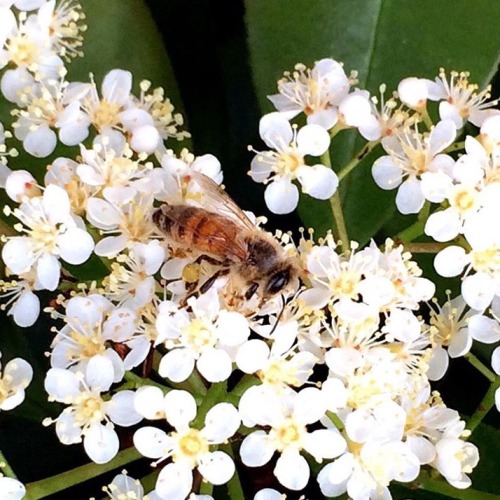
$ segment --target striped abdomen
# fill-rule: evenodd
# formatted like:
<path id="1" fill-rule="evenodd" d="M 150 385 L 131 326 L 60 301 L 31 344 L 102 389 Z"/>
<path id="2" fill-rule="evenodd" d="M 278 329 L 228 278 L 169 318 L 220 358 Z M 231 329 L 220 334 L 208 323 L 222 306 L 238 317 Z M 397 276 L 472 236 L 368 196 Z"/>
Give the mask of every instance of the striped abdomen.
<path id="1" fill-rule="evenodd" d="M 184 247 L 193 249 L 205 254 L 211 254 L 222 260 L 244 261 L 247 257 L 246 247 L 238 242 L 242 241 L 240 236 L 241 228 L 234 222 L 228 218 L 200 208 L 186 205 L 164 205 L 153 214 L 153 221 L 170 239 Z"/>

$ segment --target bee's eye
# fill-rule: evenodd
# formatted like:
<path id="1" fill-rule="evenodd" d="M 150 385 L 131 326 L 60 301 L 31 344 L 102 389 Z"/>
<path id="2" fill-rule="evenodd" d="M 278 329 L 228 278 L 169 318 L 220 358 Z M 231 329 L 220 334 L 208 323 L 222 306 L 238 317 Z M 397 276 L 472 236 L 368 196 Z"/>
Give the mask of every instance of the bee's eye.
<path id="1" fill-rule="evenodd" d="M 281 271 L 273 275 L 270 279 L 267 288 L 267 292 L 270 294 L 275 294 L 279 292 L 288 284 L 289 280 L 289 270 L 284 270 L 286 271 Z"/>

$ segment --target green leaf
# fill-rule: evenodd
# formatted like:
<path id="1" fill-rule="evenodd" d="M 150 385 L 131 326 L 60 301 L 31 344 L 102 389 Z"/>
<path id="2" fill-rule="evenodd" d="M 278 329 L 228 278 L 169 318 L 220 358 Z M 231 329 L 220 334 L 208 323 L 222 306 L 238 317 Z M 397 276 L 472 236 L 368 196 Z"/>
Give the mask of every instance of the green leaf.
<path id="1" fill-rule="evenodd" d="M 498 466 L 500 459 L 500 430 L 494 428 L 483 423 L 476 428 L 470 439 L 479 449 L 480 460 L 471 477 L 472 481 L 472 487 L 479 490 L 500 495 L 500 482 L 498 478 Z M 495 407 L 492 411 L 496 411 Z"/>
<path id="2" fill-rule="evenodd" d="M 82 6 L 85 13 L 88 29 L 84 34 L 85 41 L 82 49 L 85 54 L 84 58 L 74 61 L 69 67 L 69 77 L 74 80 L 88 81 L 89 73 L 94 73 L 98 85 L 106 73 L 112 69 L 117 68 L 131 71 L 134 76 L 134 85 L 136 90 L 141 79 L 151 80 L 154 86 L 162 86 L 178 110 L 181 111 L 180 96 L 170 61 L 164 47 L 163 42 L 148 8 L 143 0 L 83 0 Z"/>
<path id="3" fill-rule="evenodd" d="M 493 0 L 478 0 L 472 4 L 469 0 L 422 0 L 418 2 L 402 2 L 398 0 L 376 0 L 369 2 L 360 0 L 246 0 L 246 18 L 254 81 L 263 114 L 274 110 L 265 97 L 276 92 L 276 82 L 285 70 L 290 70 L 298 61 L 310 65 L 321 58 L 330 57 L 343 61 L 348 72 L 353 69 L 359 71 L 359 86 L 377 95 L 380 83 L 387 83 L 389 93 L 402 78 L 409 76 L 435 78 L 440 67 L 470 71 L 472 80 L 482 85 L 490 81 L 497 68 L 499 58 L 500 32 L 492 19 L 500 18 L 500 2 Z M 345 217 L 350 238 L 364 242 L 375 234 L 394 211 L 394 193 L 385 193 L 376 187 L 371 177 L 369 160 L 364 160 L 348 179 L 349 183 L 343 190 Z M 350 159 L 355 154 L 360 145 L 342 132 L 335 139 L 332 149 L 333 168 L 339 168 L 337 157 Z M 313 208 L 304 205 L 299 211 L 305 225 L 317 226 L 316 220 L 324 221 L 328 207 L 314 204 Z"/>

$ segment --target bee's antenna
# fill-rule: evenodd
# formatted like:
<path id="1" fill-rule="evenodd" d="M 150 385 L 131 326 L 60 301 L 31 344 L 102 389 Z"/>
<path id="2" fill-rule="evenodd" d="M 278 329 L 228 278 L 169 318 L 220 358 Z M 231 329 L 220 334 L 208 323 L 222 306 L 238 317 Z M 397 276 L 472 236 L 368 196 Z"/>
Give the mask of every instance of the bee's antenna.
<path id="1" fill-rule="evenodd" d="M 269 335 L 273 335 L 282 316 L 284 312 L 286 305 L 284 294 L 281 294 L 282 303 L 282 307 L 277 317 L 275 324 L 272 329 Z"/>

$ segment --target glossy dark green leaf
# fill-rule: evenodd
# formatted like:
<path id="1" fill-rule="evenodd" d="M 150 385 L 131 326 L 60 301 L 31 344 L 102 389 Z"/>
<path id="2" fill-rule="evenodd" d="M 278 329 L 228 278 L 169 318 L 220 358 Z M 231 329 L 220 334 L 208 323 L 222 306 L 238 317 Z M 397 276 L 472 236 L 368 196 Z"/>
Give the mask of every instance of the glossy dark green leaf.
<path id="1" fill-rule="evenodd" d="M 151 80 L 154 86 L 162 86 L 176 107 L 181 110 L 180 97 L 173 71 L 160 34 L 146 4 L 141 0 L 84 0 L 82 6 L 85 12 L 88 29 L 84 35 L 85 41 L 82 49 L 85 54 L 84 58 L 70 64 L 70 79 L 87 81 L 90 73 L 94 74 L 98 83 L 110 69 L 119 68 L 131 71 L 134 76 L 134 84 L 136 91 L 140 81 L 144 79 Z"/>
<path id="2" fill-rule="evenodd" d="M 362 0 L 247 0 L 247 25 L 252 62 L 254 82 L 263 113 L 273 111 L 265 96 L 276 92 L 276 81 L 285 70 L 290 70 L 298 61 L 310 65 L 323 57 L 331 57 L 344 62 L 347 71 L 354 69 L 359 71 L 360 86 L 377 95 L 380 83 L 387 83 L 389 93 L 402 78 L 409 76 L 435 77 L 440 67 L 470 71 L 472 80 L 481 84 L 488 82 L 496 71 L 500 49 L 500 33 L 494 20 L 500 18 L 500 3 L 495 0 L 479 0 L 472 3 L 468 0 L 422 0 L 418 2 L 391 0 L 366 2 Z M 348 187 L 343 189 L 345 216 L 350 237 L 363 242 L 376 233 L 393 212 L 394 193 L 382 193 L 375 185 L 371 177 L 369 161 L 364 161 L 350 177 Z M 359 145 L 339 134 L 331 150 L 334 166 L 338 168 L 337 157 L 352 157 Z M 326 216 L 322 212 L 328 209 L 314 204 L 312 209 L 307 205 L 299 210 L 305 224 L 315 227 L 317 220 L 323 221 Z"/>

